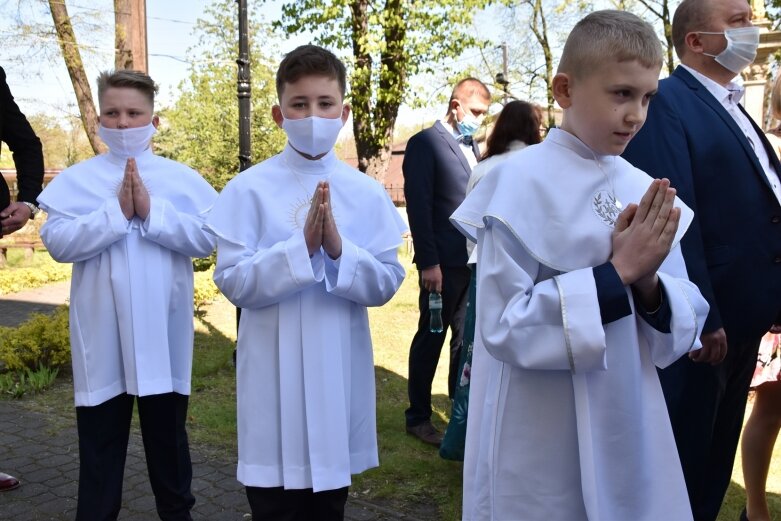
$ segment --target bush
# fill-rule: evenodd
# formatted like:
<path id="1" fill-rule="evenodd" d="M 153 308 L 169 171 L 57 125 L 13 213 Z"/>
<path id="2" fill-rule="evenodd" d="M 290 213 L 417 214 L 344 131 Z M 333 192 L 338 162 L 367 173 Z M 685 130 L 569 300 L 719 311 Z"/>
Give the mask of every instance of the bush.
<path id="1" fill-rule="evenodd" d="M 200 312 L 202 307 L 212 301 L 219 295 L 219 291 L 213 280 L 214 269 L 212 268 L 206 271 L 198 271 L 194 273 L 194 306 L 196 313 Z"/>
<path id="2" fill-rule="evenodd" d="M 60 264 L 48 257 L 47 260 L 38 265 L 29 267 L 0 269 L 0 295 L 26 290 L 43 286 L 49 283 L 56 282 L 68 279 L 71 274 L 71 264 Z"/>
<path id="3" fill-rule="evenodd" d="M 59 371 L 57 368 L 52 369 L 40 365 L 37 370 L 33 371 L 29 368 L 21 371 L 0 374 L 0 394 L 6 394 L 10 395 L 14 398 L 21 398 L 24 394 L 31 393 L 35 394 L 41 392 L 47 388 L 53 383 L 57 376 Z"/>
<path id="4" fill-rule="evenodd" d="M 0 327 L 0 370 L 9 371 L 23 371 L 27 369 L 34 370 L 39 367 L 56 368 L 70 363 L 70 353 L 68 311 L 68 306 L 60 306 L 54 313 L 47 315 L 38 313 L 32 314 L 30 319 L 16 328 Z"/>

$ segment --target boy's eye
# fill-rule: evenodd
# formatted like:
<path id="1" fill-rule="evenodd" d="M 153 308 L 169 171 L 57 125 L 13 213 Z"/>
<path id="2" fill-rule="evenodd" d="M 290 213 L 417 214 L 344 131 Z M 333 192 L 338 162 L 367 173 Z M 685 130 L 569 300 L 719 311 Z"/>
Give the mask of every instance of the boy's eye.
<path id="1" fill-rule="evenodd" d="M 322 101 L 321 103 L 320 101 L 320 106 L 326 108 L 333 106 L 335 104 L 332 102 L 326 101 Z"/>
<path id="2" fill-rule="evenodd" d="M 629 97 L 631 94 L 629 90 L 625 89 L 623 89 L 615 91 L 615 94 L 619 97 Z"/>

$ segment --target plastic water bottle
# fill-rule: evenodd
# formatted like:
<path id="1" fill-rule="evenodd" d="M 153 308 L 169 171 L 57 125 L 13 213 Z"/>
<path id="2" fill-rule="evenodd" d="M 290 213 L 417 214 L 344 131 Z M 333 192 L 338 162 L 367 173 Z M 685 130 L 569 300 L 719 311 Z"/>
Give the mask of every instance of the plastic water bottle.
<path id="1" fill-rule="evenodd" d="M 430 325 L 430 332 L 435 333 L 439 333 L 443 332 L 443 324 L 441 310 L 442 312 L 442 298 L 439 292 L 430 292 L 429 297 Z"/>

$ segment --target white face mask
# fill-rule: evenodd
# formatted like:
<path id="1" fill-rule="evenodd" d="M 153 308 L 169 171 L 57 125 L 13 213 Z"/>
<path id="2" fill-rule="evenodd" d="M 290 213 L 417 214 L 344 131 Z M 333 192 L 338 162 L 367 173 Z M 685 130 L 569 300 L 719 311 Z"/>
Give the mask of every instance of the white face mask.
<path id="1" fill-rule="evenodd" d="M 288 119 L 283 116 L 282 127 L 286 132 L 290 145 L 297 151 L 310 156 L 315 157 L 325 154 L 333 148 L 344 124 L 341 117 L 333 118 L 324 118 L 315 116 L 299 119 Z"/>
<path id="2" fill-rule="evenodd" d="M 760 36 L 759 27 L 751 27 L 745 27 L 728 29 L 723 32 L 699 32 L 702 34 L 723 34 L 727 41 L 727 45 L 725 49 L 717 55 L 703 53 L 704 55 L 715 58 L 715 61 L 737 75 L 753 62 L 756 57 Z"/>
<path id="3" fill-rule="evenodd" d="M 142 127 L 122 129 L 110 129 L 100 125 L 98 131 L 99 136 L 109 148 L 111 152 L 124 158 L 135 157 L 139 156 L 142 152 L 148 148 L 151 139 L 156 132 L 155 126 L 151 123 Z"/>

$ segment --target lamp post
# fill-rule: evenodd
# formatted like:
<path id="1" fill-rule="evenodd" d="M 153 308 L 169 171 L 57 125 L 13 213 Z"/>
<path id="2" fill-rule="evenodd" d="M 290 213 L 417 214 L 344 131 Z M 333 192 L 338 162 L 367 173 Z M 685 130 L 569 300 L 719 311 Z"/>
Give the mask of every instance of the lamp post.
<path id="1" fill-rule="evenodd" d="M 251 81 L 249 53 L 248 30 L 247 0 L 236 0 L 239 6 L 239 55 L 236 61 L 238 65 L 237 94 L 239 106 L 239 172 L 247 169 L 251 164 L 251 142 L 250 123 L 251 107 L 250 103 L 251 97 Z"/>

